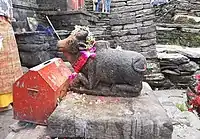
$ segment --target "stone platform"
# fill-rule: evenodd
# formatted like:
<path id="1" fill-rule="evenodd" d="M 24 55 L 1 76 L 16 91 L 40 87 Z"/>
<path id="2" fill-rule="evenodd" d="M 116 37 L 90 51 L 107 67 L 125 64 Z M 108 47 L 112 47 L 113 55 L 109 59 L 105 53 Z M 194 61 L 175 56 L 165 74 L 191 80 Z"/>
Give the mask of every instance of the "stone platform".
<path id="1" fill-rule="evenodd" d="M 141 96 L 134 98 L 124 98 L 116 97 L 116 98 L 96 96 L 83 95 L 74 93 L 70 93 L 60 104 L 49 118 L 48 123 L 48 132 L 51 137 L 63 137 L 74 138 L 107 139 L 167 139 L 171 139 L 173 128 L 172 124 L 164 109 L 154 95 L 152 91 L 145 91 Z"/>

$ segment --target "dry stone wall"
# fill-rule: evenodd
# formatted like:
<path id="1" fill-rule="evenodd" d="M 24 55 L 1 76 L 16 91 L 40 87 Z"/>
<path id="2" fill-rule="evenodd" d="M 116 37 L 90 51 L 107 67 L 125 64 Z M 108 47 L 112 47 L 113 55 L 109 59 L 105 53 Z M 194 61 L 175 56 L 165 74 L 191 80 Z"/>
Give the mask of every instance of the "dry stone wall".
<path id="1" fill-rule="evenodd" d="M 165 76 L 165 77 L 171 81 L 171 86 L 168 87 L 183 88 L 187 88 L 193 80 L 192 76 L 199 72 L 200 54 L 200 48 L 193 48 L 185 47 L 170 45 L 157 45 L 158 57 L 160 61 L 161 71 Z"/>
<path id="2" fill-rule="evenodd" d="M 156 28 L 154 23 L 155 15 L 153 10 L 148 0 L 112 0 L 111 7 L 111 14 L 108 16 L 110 20 L 111 34 L 112 39 L 113 37 L 114 47 L 120 46 L 123 49 L 135 51 L 142 53 L 147 59 L 148 64 L 147 71 L 145 78 L 146 81 L 151 84 L 152 87 L 156 86 L 156 84 L 159 80 L 163 80 L 164 76 L 160 73 L 159 63 L 157 59 L 156 46 L 155 48 L 156 40 Z"/>
<path id="3" fill-rule="evenodd" d="M 33 17 L 36 13 L 36 9 L 37 11 L 38 6 L 36 2 L 36 0 L 12 0 L 13 4 L 13 15 L 16 21 L 12 23 L 14 30 L 15 31 L 17 32 L 28 31 L 29 29 L 27 22 L 27 17 Z"/>
<path id="4" fill-rule="evenodd" d="M 200 1 L 196 0 L 172 0 L 167 4 L 162 6 L 154 7 L 156 15 L 155 21 L 157 24 L 156 30 L 157 34 L 157 43 L 160 45 L 157 45 L 158 56 L 160 63 L 161 71 L 165 76 L 165 81 L 168 81 L 168 86 L 165 85 L 166 88 L 174 87 L 177 88 L 185 88 L 189 85 L 192 80 L 192 76 L 196 74 L 199 69 L 199 52 L 198 54 L 200 43 Z"/>
<path id="5" fill-rule="evenodd" d="M 150 4 L 150 1 L 146 0 L 140 0 L 142 1 L 134 0 L 112 0 L 111 5 L 111 14 L 101 13 L 95 13 L 92 11 L 92 7 L 87 5 L 86 8 L 88 11 L 96 15 L 98 19 L 94 26 L 90 27 L 92 31 L 97 39 L 101 39 L 108 40 L 111 44 L 111 48 L 121 47 L 122 49 L 140 52 L 147 58 L 148 66 L 147 73 L 146 71 L 145 79 L 152 87 L 156 87 L 160 86 L 160 82 L 165 80 L 164 75 L 160 71 L 160 67 L 159 62 L 157 58 L 156 47 L 155 48 L 156 40 L 156 27 L 154 22 L 155 18 L 154 10 Z M 86 3 L 92 4 L 90 0 L 86 0 Z"/>
<path id="6" fill-rule="evenodd" d="M 191 47 L 199 47 L 200 41 L 200 26 L 199 28 L 200 22 L 200 1 L 196 0 L 172 0 L 170 3 L 163 6 L 155 7 L 156 15 L 155 23 L 156 21 L 157 23 L 157 42 L 160 44 L 170 44 L 186 46 Z"/>
<path id="7" fill-rule="evenodd" d="M 64 61 L 65 59 L 62 54 L 58 52 L 56 47 L 57 41 L 58 40 L 55 36 L 55 34 L 51 35 L 48 34 L 44 31 L 37 31 L 35 32 L 16 33 L 15 34 L 18 46 L 20 57 L 21 62 L 22 66 L 24 66 L 30 68 L 48 60 L 53 59 L 51 58 L 58 57 L 63 58 Z M 58 33 L 62 39 L 68 36 L 70 34 L 66 31 L 59 31 Z"/>
<path id="8" fill-rule="evenodd" d="M 67 0 L 36 0 L 38 5 L 39 9 L 46 10 L 57 10 L 55 11 L 60 10 L 67 10 Z"/>

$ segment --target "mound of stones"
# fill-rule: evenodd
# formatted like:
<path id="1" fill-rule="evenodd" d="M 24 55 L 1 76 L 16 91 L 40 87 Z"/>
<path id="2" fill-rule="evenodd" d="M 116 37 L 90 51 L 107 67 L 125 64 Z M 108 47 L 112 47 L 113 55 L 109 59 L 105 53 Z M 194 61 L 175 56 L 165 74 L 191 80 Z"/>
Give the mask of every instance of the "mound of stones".
<path id="1" fill-rule="evenodd" d="M 177 88 L 186 88 L 192 80 L 192 76 L 195 72 L 199 70 L 200 58 L 200 48 L 194 48 L 184 47 L 172 45 L 159 45 L 155 46 L 157 47 L 158 58 L 160 62 L 160 64 L 161 72 L 164 74 L 165 78 L 170 80 L 173 86 L 174 86 Z"/>

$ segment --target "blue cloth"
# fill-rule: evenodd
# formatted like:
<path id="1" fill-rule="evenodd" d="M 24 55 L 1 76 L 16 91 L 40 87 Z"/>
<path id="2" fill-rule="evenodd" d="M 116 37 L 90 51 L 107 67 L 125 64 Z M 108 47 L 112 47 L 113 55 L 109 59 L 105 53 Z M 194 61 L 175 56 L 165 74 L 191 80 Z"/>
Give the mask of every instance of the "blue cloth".
<path id="1" fill-rule="evenodd" d="M 151 0 L 150 4 L 151 2 L 151 5 L 156 6 L 162 5 L 170 2 L 168 1 L 170 0 Z"/>
<path id="2" fill-rule="evenodd" d="M 104 0 L 105 2 L 105 9 L 106 11 L 104 12 L 110 12 L 110 10 L 111 0 Z"/>
<path id="3" fill-rule="evenodd" d="M 53 29 L 49 26 L 50 27 L 46 27 L 44 26 L 39 24 L 37 27 L 36 31 L 45 31 L 46 34 L 50 36 L 53 36 L 54 34 L 54 33 Z"/>
<path id="4" fill-rule="evenodd" d="M 97 6 L 96 10 L 98 11 L 96 12 L 101 12 L 100 9 L 101 0 L 98 0 Z"/>

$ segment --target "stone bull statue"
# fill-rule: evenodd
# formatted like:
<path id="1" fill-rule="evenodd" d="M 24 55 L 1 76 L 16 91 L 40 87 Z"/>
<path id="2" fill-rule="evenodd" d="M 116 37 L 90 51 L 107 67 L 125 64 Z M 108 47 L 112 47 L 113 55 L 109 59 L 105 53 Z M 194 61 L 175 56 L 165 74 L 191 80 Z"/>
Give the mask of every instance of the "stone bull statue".
<path id="1" fill-rule="evenodd" d="M 109 47 L 110 44 L 106 41 L 97 41 L 94 45 L 96 56 L 94 57 L 89 57 L 76 78 L 76 82 L 78 80 L 82 87 L 73 84 L 70 89 L 77 92 L 82 90 L 82 93 L 96 95 L 112 96 L 129 97 L 134 97 L 139 96 L 142 88 L 142 81 L 144 73 L 146 69 L 146 59 L 142 54 L 132 51 L 121 50 L 117 49 L 113 49 Z M 77 65 L 78 60 L 81 56 L 81 52 L 86 51 L 87 43 L 87 39 L 90 33 L 88 30 L 83 29 L 79 28 L 81 29 L 74 31 L 70 36 L 65 39 L 58 41 L 58 50 L 64 53 L 65 56 L 70 63 L 73 67 Z"/>

